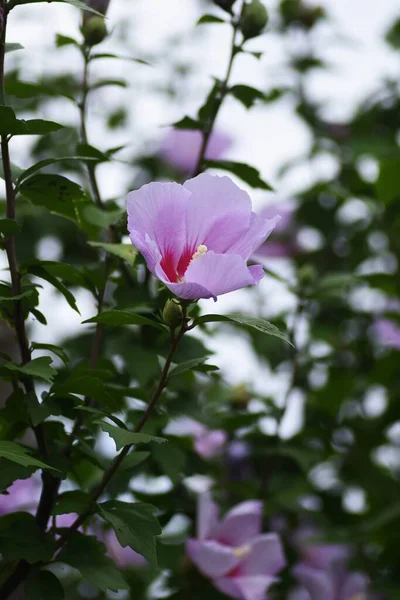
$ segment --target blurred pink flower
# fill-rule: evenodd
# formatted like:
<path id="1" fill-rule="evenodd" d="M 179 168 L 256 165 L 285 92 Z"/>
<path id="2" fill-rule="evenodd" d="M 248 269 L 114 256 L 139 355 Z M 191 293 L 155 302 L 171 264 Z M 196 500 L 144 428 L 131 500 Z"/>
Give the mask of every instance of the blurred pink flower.
<path id="1" fill-rule="evenodd" d="M 231 597 L 241 600 L 264 600 L 267 589 L 276 581 L 275 575 L 286 565 L 279 537 L 275 534 L 261 534 L 262 520 L 262 503 L 258 501 L 249 501 L 240 504 L 228 512 L 222 520 L 218 521 L 216 504 L 212 502 L 209 492 L 199 496 L 197 539 L 188 539 L 186 547 L 187 553 L 193 562 L 205 576 L 210 578 L 217 589 Z"/>
<path id="2" fill-rule="evenodd" d="M 278 213 L 281 218 L 277 223 L 274 229 L 274 240 L 264 243 L 258 248 L 254 254 L 254 258 L 284 258 L 291 257 L 296 252 L 294 241 L 290 242 L 290 230 L 293 229 L 293 208 L 284 203 L 273 203 L 268 205 L 261 211 L 260 216 L 266 219 L 273 219 Z M 285 237 L 288 239 L 276 239 L 276 237 Z"/>
<path id="3" fill-rule="evenodd" d="M 7 488 L 7 493 L 0 494 L 0 515 L 8 514 L 12 512 L 23 511 L 34 512 L 40 495 L 40 486 L 37 480 L 32 476 L 27 479 L 16 480 L 12 485 Z"/>
<path id="4" fill-rule="evenodd" d="M 107 545 L 109 555 L 120 568 L 139 567 L 146 566 L 147 562 L 144 557 L 133 550 L 129 546 L 125 547 L 121 546 L 113 530 L 106 531 L 104 543 Z"/>
<path id="5" fill-rule="evenodd" d="M 400 349 L 400 326 L 394 321 L 390 319 L 386 318 L 380 318 L 376 320 L 374 325 L 374 329 L 378 339 L 381 344 L 394 349 Z"/>
<path id="6" fill-rule="evenodd" d="M 221 453 L 222 450 L 227 441 L 227 434 L 222 430 L 210 430 L 205 426 L 199 422 L 189 417 L 180 417 L 171 421 L 168 427 L 168 433 L 180 436 L 189 436 L 193 437 L 195 451 L 204 458 L 211 458 Z"/>
<path id="7" fill-rule="evenodd" d="M 302 587 L 294 591 L 289 600 L 346 600 L 366 600 L 367 596 L 368 580 L 367 576 L 359 572 L 348 572 L 347 563 L 351 555 L 350 549 L 347 545 L 323 543 L 311 540 L 316 534 L 315 529 L 303 529 L 296 536 L 296 541 L 302 561 L 294 568 L 293 572 L 295 577 Z"/>
<path id="8" fill-rule="evenodd" d="M 183 173 L 190 174 L 194 171 L 199 155 L 203 138 L 201 132 L 196 130 L 170 129 L 162 142 L 159 153 L 164 159 L 168 163 L 175 167 Z M 210 136 L 206 153 L 206 158 L 210 160 L 217 160 L 223 157 L 225 153 L 232 145 L 232 138 L 228 135 L 220 131 L 216 130 Z"/>
<path id="9" fill-rule="evenodd" d="M 247 260 L 269 235 L 279 220 L 279 215 L 269 221 L 253 213 L 250 197 L 227 177 L 221 177 L 202 174 L 180 185 L 176 183 L 150 183 L 129 194 L 127 198 L 128 228 L 132 242 L 143 255 L 151 272 L 158 278 L 176 295 L 185 299 L 213 298 L 246 286 L 258 284 L 264 273 L 261 265 L 247 266 Z"/>

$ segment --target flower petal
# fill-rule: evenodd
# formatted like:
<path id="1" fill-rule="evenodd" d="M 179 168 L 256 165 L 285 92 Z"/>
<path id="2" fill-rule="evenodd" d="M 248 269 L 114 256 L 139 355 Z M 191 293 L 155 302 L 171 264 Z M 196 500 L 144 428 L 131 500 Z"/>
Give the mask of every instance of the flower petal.
<path id="1" fill-rule="evenodd" d="M 251 576 L 247 577 L 222 577 L 214 580 L 213 583 L 220 591 L 234 598 L 241 600 L 264 600 L 266 591 L 276 580 L 275 578 L 267 576 Z"/>
<path id="2" fill-rule="evenodd" d="M 220 177 L 207 174 L 201 174 L 196 177 L 185 182 L 184 187 L 192 193 L 188 206 L 187 217 L 187 240 L 190 247 L 196 248 L 203 243 L 209 249 L 217 253 L 224 253 L 241 236 L 246 232 L 249 226 L 251 217 L 251 201 L 249 195 L 238 187 L 229 177 Z"/>
<path id="3" fill-rule="evenodd" d="M 239 255 L 218 254 L 211 251 L 193 260 L 186 271 L 185 278 L 186 283 L 195 283 L 210 291 L 210 296 L 199 296 L 204 298 L 213 296 L 214 297 L 251 285 L 256 285 L 259 281 L 260 272 L 257 270 L 255 276 L 247 266 L 245 261 Z M 172 287 L 168 286 L 173 292 Z"/>
<path id="4" fill-rule="evenodd" d="M 323 570 L 311 568 L 304 564 L 300 564 L 294 568 L 294 574 L 297 580 L 302 583 L 309 593 L 311 600 L 334 600 L 335 598 L 333 584 L 328 574 Z"/>
<path id="5" fill-rule="evenodd" d="M 261 532 L 262 513 L 263 507 L 262 502 L 258 501 L 249 501 L 240 504 L 226 514 L 215 536 L 221 542 L 237 547 L 246 544 Z"/>
<path id="6" fill-rule="evenodd" d="M 250 552 L 244 558 L 241 562 L 239 569 L 240 575 L 274 575 L 283 569 L 286 563 L 281 543 L 278 534 L 270 533 L 272 534 L 264 534 L 256 537 L 252 543 Z"/>
<path id="7" fill-rule="evenodd" d="M 369 582 L 368 577 L 362 573 L 359 572 L 355 572 L 348 575 L 341 590 L 341 595 L 345 600 L 349 599 L 361 597 L 362 598 L 364 593 L 366 595 Z"/>
<path id="8" fill-rule="evenodd" d="M 186 551 L 193 562 L 204 575 L 211 578 L 219 577 L 233 570 L 237 565 L 239 560 L 234 554 L 232 549 L 212 540 L 208 541 L 202 541 L 189 539 L 186 544 Z"/>
<path id="9" fill-rule="evenodd" d="M 130 192 L 127 197 L 128 228 L 132 242 L 144 256 L 149 269 L 154 273 L 157 261 L 167 258 L 172 269 L 176 266 L 184 250 L 186 242 L 185 229 L 185 215 L 191 193 L 181 185 L 174 183 L 167 183 L 155 182 L 143 186 L 137 191 Z"/>
<path id="10" fill-rule="evenodd" d="M 221 430 L 214 430 L 208 431 L 206 430 L 203 434 L 199 435 L 196 440 L 194 445 L 197 453 L 204 458 L 210 458 L 220 453 L 227 440 L 227 435 L 225 431 Z"/>
<path id="11" fill-rule="evenodd" d="M 218 521 L 218 506 L 212 501 L 210 492 L 208 491 L 198 496 L 198 500 L 197 513 L 198 514 L 197 521 L 197 536 L 201 541 L 211 536 L 211 533 L 214 531 Z"/>
<path id="12" fill-rule="evenodd" d="M 238 254 L 246 260 L 255 252 L 268 237 L 273 230 L 280 219 L 279 214 L 272 219 L 268 220 L 261 217 L 255 213 L 252 213 L 248 229 L 225 251 L 231 254 Z"/>

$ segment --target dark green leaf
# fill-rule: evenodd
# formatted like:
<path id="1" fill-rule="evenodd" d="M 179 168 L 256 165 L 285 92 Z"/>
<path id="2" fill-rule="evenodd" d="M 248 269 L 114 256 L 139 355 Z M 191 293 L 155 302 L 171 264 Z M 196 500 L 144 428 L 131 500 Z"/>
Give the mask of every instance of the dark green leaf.
<path id="1" fill-rule="evenodd" d="M 105 80 L 100 80 L 93 84 L 90 89 L 95 90 L 104 87 L 111 86 L 115 86 L 124 88 L 128 87 L 126 81 L 117 79 L 103 79 Z"/>
<path id="2" fill-rule="evenodd" d="M 5 369 L 12 372 L 16 372 L 44 380 L 51 383 L 54 377 L 57 373 L 57 371 L 51 367 L 52 359 L 49 357 L 41 357 L 34 359 L 24 365 L 18 365 L 12 362 L 2 365 L 1 369 Z"/>
<path id="3" fill-rule="evenodd" d="M 197 22 L 197 25 L 203 24 L 214 23 L 225 23 L 227 22 L 223 19 L 219 17 L 210 14 L 206 14 L 201 17 L 200 18 Z"/>
<path id="4" fill-rule="evenodd" d="M 167 445 L 159 446 L 155 446 L 152 452 L 152 456 L 158 463 L 163 473 L 164 473 L 175 483 L 183 473 L 186 462 L 186 454 L 173 442 L 169 441 Z"/>
<path id="5" fill-rule="evenodd" d="M 60 495 L 56 505 L 52 512 L 53 515 L 58 515 L 72 513 L 83 513 L 87 509 L 89 504 L 88 495 L 83 492 L 79 490 L 65 492 Z"/>
<path id="6" fill-rule="evenodd" d="M 36 524 L 35 519 L 32 515 L 25 513 L 16 513 L 4 516 L 0 520 L 0 550 L 4 560 L 8 562 L 23 559 L 32 564 L 43 561 L 44 562 L 50 560 L 55 550 L 55 543 L 49 534 L 47 534 Z"/>
<path id="7" fill-rule="evenodd" d="M 24 181 L 29 177 L 43 168 L 50 165 L 54 164 L 58 162 L 73 161 L 88 161 L 92 162 L 95 160 L 88 154 L 85 154 L 77 156 L 72 156 L 58 157 L 46 159 L 40 161 L 36 163 L 27 169 L 21 172 L 17 180 L 17 184 L 16 188 L 18 189 L 23 181 Z"/>
<path id="8" fill-rule="evenodd" d="M 53 572 L 43 570 L 32 573 L 26 582 L 24 587 L 27 597 L 31 600 L 64 600 L 64 590 L 62 584 Z"/>
<path id="9" fill-rule="evenodd" d="M 103 14 L 87 6 L 83 0 L 18 0 L 18 5 L 27 4 L 39 3 L 46 2 L 50 3 L 51 2 L 56 2 L 68 4 L 80 9 L 86 11 L 93 13 L 99 16 L 104 18 Z"/>
<path id="10" fill-rule="evenodd" d="M 74 532 L 69 538 L 66 545 L 58 556 L 58 561 L 63 562 L 78 570 L 87 581 L 97 588 L 103 591 L 111 590 L 116 592 L 120 589 L 128 589 L 129 587 L 123 578 L 120 572 L 111 559 L 105 555 L 106 551 L 106 546 L 93 536 L 87 536 L 78 532 Z"/>
<path id="11" fill-rule="evenodd" d="M 160 443 L 166 442 L 166 439 L 142 433 L 136 433 L 123 428 L 112 425 L 108 423 L 102 422 L 101 425 L 102 430 L 110 435 L 110 436 L 115 442 L 117 451 L 118 451 L 125 446 L 132 444 L 147 443 L 155 442 Z"/>
<path id="12" fill-rule="evenodd" d="M 179 364 L 170 370 L 168 374 L 168 378 L 176 376 L 193 369 L 201 365 L 206 361 L 208 357 L 200 357 L 202 358 L 197 358 L 183 362 Z"/>
<path id="13" fill-rule="evenodd" d="M 61 383 L 58 383 L 51 388 L 51 392 L 60 395 L 77 394 L 92 398 L 103 405 L 110 410 L 115 411 L 120 409 L 120 404 L 118 400 L 106 390 L 104 383 L 100 378 L 93 375 L 77 374 L 73 373 L 69 378 Z"/>
<path id="14" fill-rule="evenodd" d="M 74 310 L 79 314 L 81 314 L 76 304 L 75 298 L 73 294 L 69 291 L 67 287 L 62 283 L 53 275 L 46 270 L 42 265 L 38 264 L 30 264 L 27 268 L 27 272 L 34 275 L 47 281 L 57 289 L 64 297 L 68 303 L 70 307 Z"/>
<path id="15" fill-rule="evenodd" d="M 212 322 L 230 322 L 256 329 L 265 334 L 277 337 L 290 344 L 286 334 L 280 331 L 277 327 L 266 320 L 259 318 L 245 316 L 232 314 L 233 315 L 205 315 L 198 318 L 195 322 L 197 324 L 202 324 Z"/>
<path id="16" fill-rule="evenodd" d="M 69 45 L 74 45 L 78 47 L 79 47 L 79 45 L 78 41 L 71 37 L 61 34 L 57 33 L 56 36 L 56 45 L 57 47 L 61 47 Z"/>
<path id="17" fill-rule="evenodd" d="M 156 543 L 155 536 L 161 535 L 161 528 L 154 514 L 157 509 L 153 506 L 149 504 L 137 503 L 127 503 L 116 501 L 100 504 L 101 514 L 112 526 L 120 543 L 123 547 L 130 546 L 132 549 L 146 557 L 151 563 L 156 563 Z"/>
<path id="18" fill-rule="evenodd" d="M 229 92 L 247 108 L 251 108 L 257 100 L 265 101 L 266 97 L 265 93 L 253 87 L 245 85 L 236 85 L 230 88 Z"/>
<path id="19" fill-rule="evenodd" d="M 20 231 L 20 227 L 18 223 L 14 220 L 12 219 L 11 219 L 4 218 L 0 219 L 0 233 L 6 236 L 15 235 Z"/>
<path id="20" fill-rule="evenodd" d="M 179 121 L 172 124 L 172 125 L 175 129 L 194 130 L 202 130 L 203 127 L 201 122 L 193 119 L 191 117 L 185 116 L 184 118 Z"/>
<path id="21" fill-rule="evenodd" d="M 7 441 L 0 441 L 0 456 L 5 458 L 18 464 L 22 466 L 31 466 L 40 468 L 44 468 L 53 469 L 50 466 L 36 459 L 30 455 L 28 449 L 16 443 Z"/>
<path id="22" fill-rule="evenodd" d="M 93 225 L 103 228 L 107 228 L 115 223 L 120 219 L 123 214 L 123 211 L 119 209 L 120 210 L 107 211 L 90 204 L 85 207 L 83 213 L 86 220 Z"/>
<path id="23" fill-rule="evenodd" d="M 400 198 L 399 176 L 400 168 L 400 159 L 394 159 L 381 162 L 379 176 L 376 182 L 376 191 L 378 199 L 386 205 Z"/>
<path id="24" fill-rule="evenodd" d="M 102 152 L 96 148 L 88 144 L 79 143 L 76 149 L 77 154 L 81 157 L 87 157 L 91 159 L 97 163 L 107 162 L 110 160 L 108 155 Z"/>
<path id="25" fill-rule="evenodd" d="M 154 327 L 163 331 L 165 331 L 165 327 L 159 323 L 144 316 L 131 313 L 127 311 L 117 310 L 113 310 L 111 311 L 105 311 L 100 314 L 85 321 L 82 323 L 100 323 L 104 325 L 113 326 L 138 325 L 146 325 Z"/>
<path id="26" fill-rule="evenodd" d="M 41 135 L 57 131 L 64 126 L 52 121 L 48 121 L 37 119 L 27 120 L 18 120 L 16 117 L 14 112 L 10 106 L 0 106 L 0 135 Z"/>
<path id="27" fill-rule="evenodd" d="M 219 161 L 205 160 L 204 162 L 207 167 L 225 170 L 234 174 L 250 186 L 254 188 L 262 189 L 270 191 L 274 189 L 266 182 L 262 179 L 260 177 L 259 171 L 255 168 L 247 164 L 233 161 Z"/>
<path id="28" fill-rule="evenodd" d="M 134 468 L 146 460 L 150 456 L 150 452 L 137 451 L 131 451 L 128 455 L 124 457 L 119 470 L 126 471 Z"/>
<path id="29" fill-rule="evenodd" d="M 93 242 L 89 242 L 90 246 L 99 247 L 103 249 L 107 252 L 116 256 L 126 261 L 132 266 L 134 265 L 138 252 L 135 247 L 131 244 L 119 244 L 109 243 Z"/>
<path id="30" fill-rule="evenodd" d="M 136 57 L 132 57 L 120 55 L 109 53 L 96 53 L 91 56 L 91 60 L 98 59 L 116 59 L 130 61 L 140 64 L 148 66 L 152 66 L 151 65 L 148 61 Z"/>
<path id="31" fill-rule="evenodd" d="M 34 393 L 31 393 L 26 396 L 26 403 L 28 408 L 28 412 L 32 422 L 33 426 L 35 427 L 44 421 L 51 414 L 48 408 L 44 404 L 39 402 L 38 399 Z"/>
<path id="32" fill-rule="evenodd" d="M 31 347 L 31 351 L 38 350 L 47 350 L 52 352 L 55 354 L 67 365 L 68 361 L 68 356 L 64 350 L 61 347 L 53 345 L 54 344 L 42 343 L 32 342 Z"/>
<path id="33" fill-rule="evenodd" d="M 52 213 L 60 215 L 73 221 L 81 225 L 81 213 L 84 206 L 92 203 L 88 199 L 79 185 L 60 175 L 48 174 L 35 174 L 22 182 L 19 188 L 20 193 L 35 205 L 45 208 Z"/>

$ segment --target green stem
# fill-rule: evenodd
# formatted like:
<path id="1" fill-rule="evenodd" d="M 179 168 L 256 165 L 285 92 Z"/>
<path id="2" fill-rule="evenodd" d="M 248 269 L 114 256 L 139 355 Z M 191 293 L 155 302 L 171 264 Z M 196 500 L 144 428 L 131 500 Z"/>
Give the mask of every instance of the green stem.
<path id="1" fill-rule="evenodd" d="M 232 35 L 231 47 L 227 70 L 225 76 L 225 77 L 220 86 L 219 94 L 215 100 L 214 109 L 204 130 L 202 133 L 203 135 L 202 143 L 196 165 L 193 174 L 195 176 L 201 173 L 204 169 L 204 162 L 210 138 L 220 109 L 229 90 L 228 85 L 231 75 L 234 59 L 238 51 L 238 48 L 236 44 L 237 36 L 239 29 L 240 17 L 234 17 L 232 21 L 233 30 Z"/>

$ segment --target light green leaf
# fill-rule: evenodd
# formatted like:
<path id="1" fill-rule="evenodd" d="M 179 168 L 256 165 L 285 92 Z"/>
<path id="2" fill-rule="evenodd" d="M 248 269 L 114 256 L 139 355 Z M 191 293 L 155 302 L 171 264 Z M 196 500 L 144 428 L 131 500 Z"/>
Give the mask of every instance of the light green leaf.
<path id="1" fill-rule="evenodd" d="M 21 44 L 17 43 L 6 43 L 5 46 L 5 53 L 13 52 L 24 48 Z"/>
<path id="2" fill-rule="evenodd" d="M 156 563 L 156 544 L 155 536 L 160 535 L 162 531 L 157 519 L 154 515 L 157 509 L 153 506 L 149 504 L 139 503 L 127 503 L 116 501 L 111 501 L 100 505 L 101 514 L 112 526 L 120 543 L 124 547 L 129 546 L 134 550 L 147 558 L 151 563 Z"/>
<path id="3" fill-rule="evenodd" d="M 224 19 L 210 14 L 206 14 L 199 18 L 198 22 L 197 20 L 197 25 L 204 24 L 227 23 Z"/>
<path id="4" fill-rule="evenodd" d="M 108 423 L 102 422 L 101 427 L 103 431 L 109 434 L 116 444 L 116 450 L 118 451 L 125 446 L 133 444 L 157 442 L 155 443 L 162 443 L 168 441 L 164 438 L 158 437 L 142 433 L 137 433 L 112 425 Z"/>
<path id="5" fill-rule="evenodd" d="M 119 220 L 123 214 L 122 209 L 115 210 L 111 211 L 106 211 L 91 204 L 86 206 L 83 213 L 84 217 L 90 224 L 103 228 L 107 228 L 111 225 L 115 224 Z"/>
<path id="6" fill-rule="evenodd" d="M 282 332 L 274 325 L 268 321 L 260 318 L 250 317 L 232 314 L 230 315 L 205 315 L 198 318 L 195 322 L 196 324 L 203 324 L 213 322 L 230 322 L 256 329 L 265 334 L 277 337 L 292 345 L 286 334 Z"/>
<path id="7" fill-rule="evenodd" d="M 107 252 L 116 256 L 126 261 L 132 266 L 134 265 L 138 252 L 136 248 L 131 244 L 119 244 L 109 243 L 93 242 L 89 242 L 90 245 L 94 247 L 99 247 L 103 249 Z"/>
<path id="8" fill-rule="evenodd" d="M 66 366 L 69 360 L 68 356 L 64 350 L 58 346 L 52 345 L 54 344 L 42 343 L 32 342 L 31 347 L 31 351 L 38 350 L 47 350 L 52 352 L 58 356 L 64 363 Z"/>
<path id="9" fill-rule="evenodd" d="M 187 371 L 193 370 L 196 367 L 203 364 L 207 359 L 209 357 L 202 357 L 193 359 L 180 363 L 169 371 L 168 376 L 170 378 L 181 374 Z"/>

